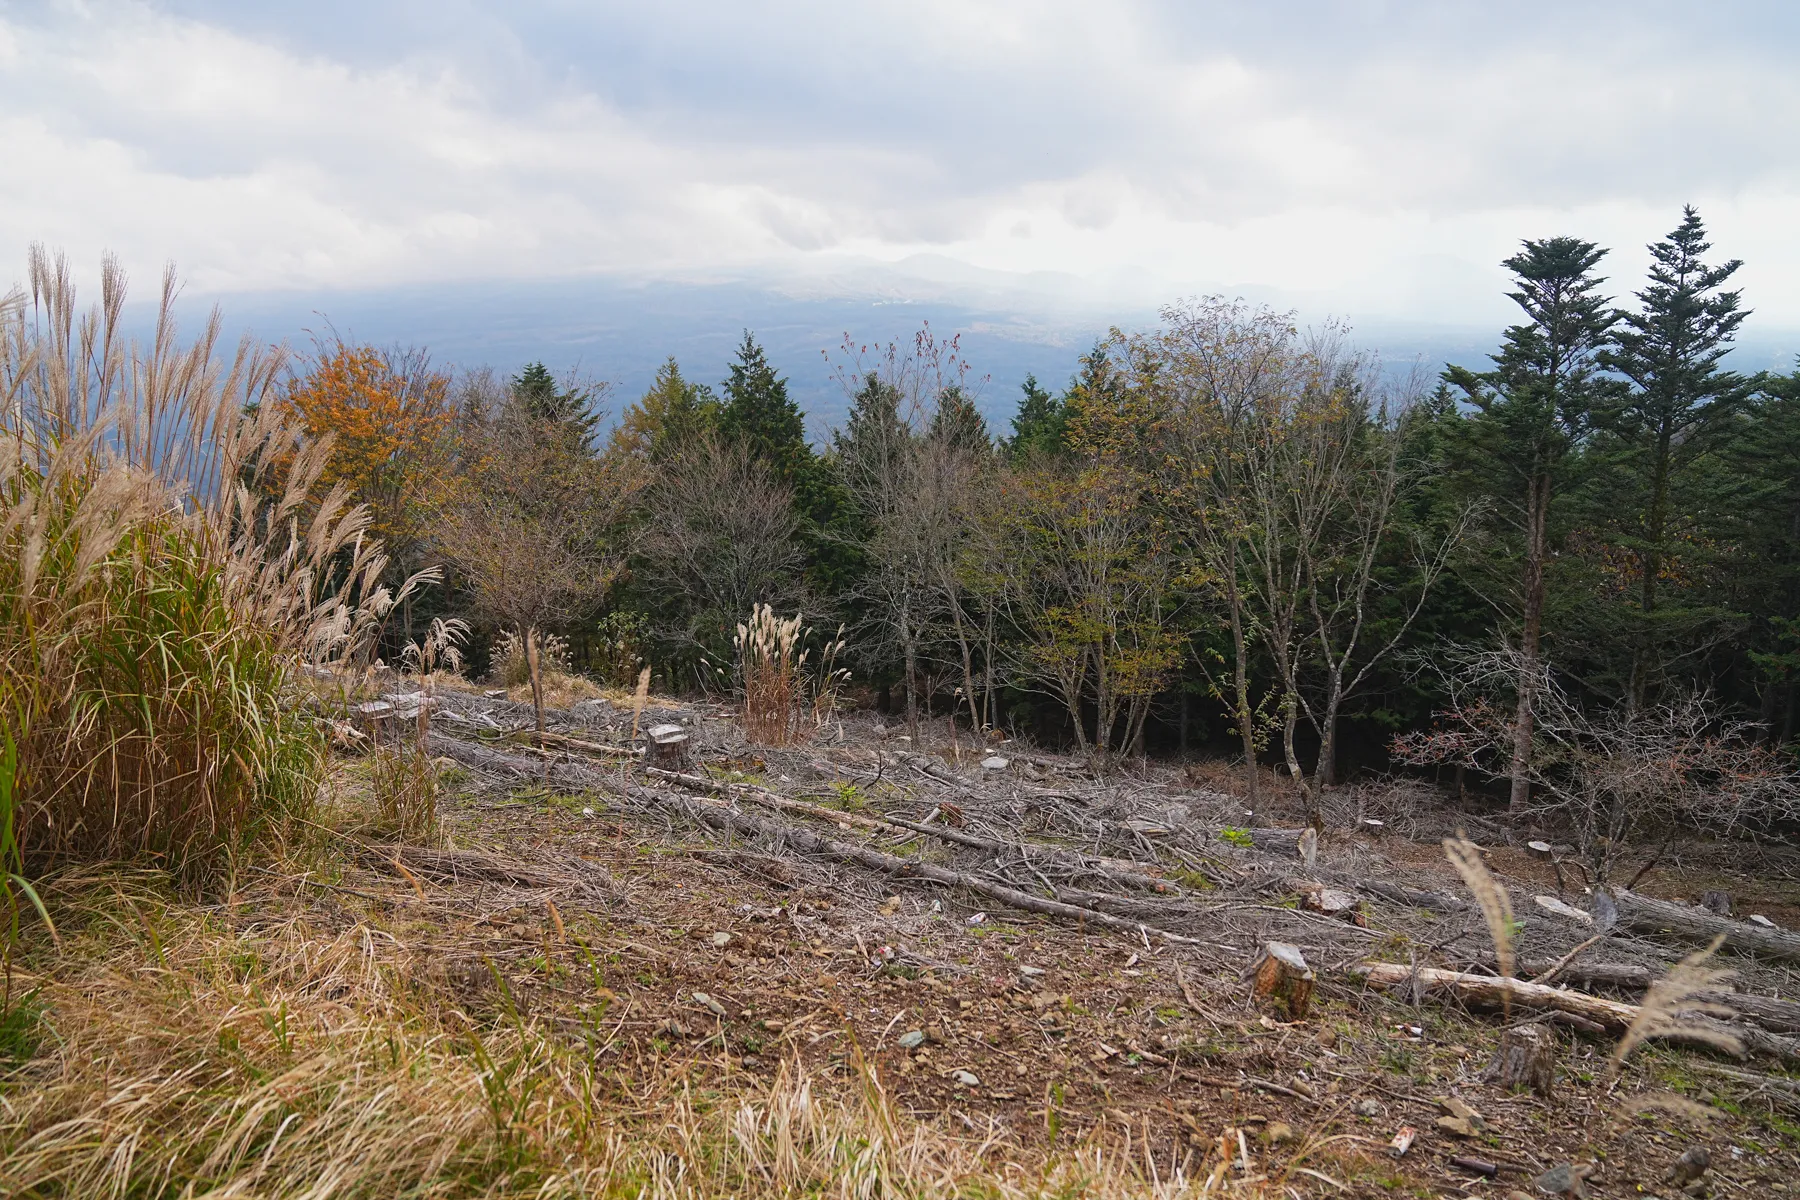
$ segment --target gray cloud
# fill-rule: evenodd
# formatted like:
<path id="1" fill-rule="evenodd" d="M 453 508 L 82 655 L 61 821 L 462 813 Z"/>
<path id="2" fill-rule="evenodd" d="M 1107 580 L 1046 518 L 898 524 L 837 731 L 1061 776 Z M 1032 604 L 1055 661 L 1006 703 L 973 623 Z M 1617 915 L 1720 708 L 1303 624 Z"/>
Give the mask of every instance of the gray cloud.
<path id="1" fill-rule="evenodd" d="M 1326 305 L 1420 318 L 1499 314 L 1497 262 L 1520 237 L 1571 230 L 1619 247 L 1615 274 L 1635 275 L 1643 243 L 1670 227 L 1682 201 L 1703 203 L 1722 249 L 1750 260 L 1745 281 L 1763 314 L 1800 324 L 1800 256 L 1788 236 L 1800 137 L 1800 88 L 1786 68 L 1799 31 L 1790 5 L 1331 3 L 1269 5 L 998 0 L 926 0 L 910 4 L 513 2 L 91 3 L 0 10 L 0 230 L 16 243 L 39 237 L 85 255 L 112 246 L 142 268 L 173 256 L 205 290 L 374 285 L 475 278 L 714 272 L 820 277 L 834 265 L 936 254 L 992 270 L 1130 279 L 1145 292 L 1257 285 Z"/>

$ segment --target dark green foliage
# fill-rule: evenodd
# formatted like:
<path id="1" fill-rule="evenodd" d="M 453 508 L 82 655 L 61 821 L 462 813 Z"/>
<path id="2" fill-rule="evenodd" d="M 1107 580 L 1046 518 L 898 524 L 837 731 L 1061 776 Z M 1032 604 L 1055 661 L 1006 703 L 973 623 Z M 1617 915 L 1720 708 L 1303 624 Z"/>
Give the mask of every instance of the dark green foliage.
<path id="1" fill-rule="evenodd" d="M 543 363 L 535 362 L 526 366 L 511 382 L 513 400 L 531 420 L 560 427 L 564 435 L 584 446 L 590 445 L 601 415 L 592 409 L 597 396 L 592 388 L 562 388 Z"/>
<path id="2" fill-rule="evenodd" d="M 1015 462 L 1028 460 L 1034 456 L 1051 456 L 1062 452 L 1065 420 L 1065 406 L 1040 385 L 1035 375 L 1031 373 L 1021 386 L 1021 396 L 1016 414 L 1012 422 L 1013 436 L 1003 443 L 1009 457 Z"/>
<path id="3" fill-rule="evenodd" d="M 928 437 L 965 451 L 986 455 L 992 451 L 992 441 L 984 419 L 971 398 L 963 388 L 952 384 L 941 392 L 928 431 Z"/>
<path id="4" fill-rule="evenodd" d="M 723 386 L 724 402 L 719 414 L 719 430 L 728 440 L 738 444 L 771 467 L 780 479 L 798 486 L 814 455 L 806 442 L 803 413 L 788 394 L 786 383 L 768 362 L 764 352 L 747 330 Z"/>
<path id="5" fill-rule="evenodd" d="M 1621 403 L 1607 415 L 1590 466 L 1603 514 L 1598 524 L 1615 530 L 1614 541 L 1631 556 L 1630 597 L 1613 620 L 1623 619 L 1626 688 L 1635 703 L 1643 703 L 1671 655 L 1727 626 L 1728 613 L 1699 599 L 1697 572 L 1703 568 L 1704 526 L 1721 473 L 1713 456 L 1730 415 L 1750 392 L 1750 382 L 1720 365 L 1745 316 L 1738 291 L 1720 291 L 1741 264 L 1735 260 L 1712 266 L 1704 262 L 1709 246 L 1698 214 L 1690 205 L 1677 229 L 1649 248 L 1653 258 L 1648 286 L 1637 294 L 1641 311 L 1619 313 L 1614 347 L 1601 353 L 1598 361 L 1630 383 Z"/>
<path id="6" fill-rule="evenodd" d="M 1461 460 L 1501 505 L 1525 507 L 1533 487 L 1552 488 L 1566 473 L 1574 454 L 1592 429 L 1596 412 L 1612 401 L 1619 389 L 1600 371 L 1599 353 L 1606 347 L 1615 317 L 1593 270 L 1606 252 L 1581 239 L 1561 237 L 1525 243 L 1525 250 L 1504 262 L 1519 284 L 1510 297 L 1524 310 L 1528 322 L 1508 328 L 1492 370 L 1479 373 L 1451 365 L 1444 378 L 1462 391 L 1476 411 L 1461 427 L 1464 444 Z"/>

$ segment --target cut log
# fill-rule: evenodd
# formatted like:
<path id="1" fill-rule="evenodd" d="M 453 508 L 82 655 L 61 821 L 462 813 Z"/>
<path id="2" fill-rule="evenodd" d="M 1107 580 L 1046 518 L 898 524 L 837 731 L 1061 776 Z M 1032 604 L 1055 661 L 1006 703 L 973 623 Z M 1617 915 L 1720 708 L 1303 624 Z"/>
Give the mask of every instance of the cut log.
<path id="1" fill-rule="evenodd" d="M 539 733 L 530 729 L 516 731 L 508 735 L 508 740 L 554 748 L 569 750 L 592 756 L 622 758 L 636 757 L 639 752 L 631 748 L 598 743 L 553 732 Z"/>
<path id="2" fill-rule="evenodd" d="M 1539 908 L 1563 918 L 1584 925 L 1591 925 L 1593 920 L 1592 916 L 1554 897 L 1540 895 L 1533 898 L 1534 902 Z"/>
<path id="3" fill-rule="evenodd" d="M 1620 889 L 1616 897 L 1619 926 L 1645 934 L 1659 934 L 1699 944 L 1705 944 L 1722 935 L 1724 946 L 1740 953 L 1751 953 L 1787 961 L 1800 961 L 1800 935 L 1722 917 L 1699 906 L 1663 901 Z"/>
<path id="4" fill-rule="evenodd" d="M 1297 843 L 1297 849 L 1300 857 L 1309 872 L 1315 868 L 1316 864 L 1318 845 L 1318 835 L 1316 829 L 1309 827 L 1300 834 Z"/>
<path id="5" fill-rule="evenodd" d="M 1302 1020 L 1306 1016 L 1316 978 L 1299 949 L 1288 943 L 1266 942 L 1245 974 L 1253 980 L 1253 994 L 1260 998 L 1272 999 L 1283 1005 L 1291 1020 Z"/>
<path id="6" fill-rule="evenodd" d="M 1542 861 L 1551 861 L 1555 856 L 1554 848 L 1550 843 L 1538 840 L 1526 842 L 1526 849 L 1530 857 Z"/>
<path id="7" fill-rule="evenodd" d="M 1430 967 L 1412 968 L 1404 964 L 1370 963 L 1351 968 L 1351 973 L 1378 989 L 1410 987 L 1416 982 L 1421 991 L 1452 994 L 1468 1003 L 1488 1007 L 1503 1007 L 1507 1002 L 1528 1008 L 1568 1011 L 1615 1031 L 1626 1029 L 1638 1013 L 1638 1006 L 1563 989 L 1533 984 L 1511 978 L 1476 975 Z"/>
<path id="8" fill-rule="evenodd" d="M 1549 1098 L 1553 1087 L 1557 1055 L 1555 1037 L 1544 1025 L 1533 1023 L 1509 1028 L 1503 1031 L 1497 1053 L 1488 1073 L 1490 1078 L 1503 1088 L 1510 1091 L 1530 1090 L 1542 1097 Z"/>

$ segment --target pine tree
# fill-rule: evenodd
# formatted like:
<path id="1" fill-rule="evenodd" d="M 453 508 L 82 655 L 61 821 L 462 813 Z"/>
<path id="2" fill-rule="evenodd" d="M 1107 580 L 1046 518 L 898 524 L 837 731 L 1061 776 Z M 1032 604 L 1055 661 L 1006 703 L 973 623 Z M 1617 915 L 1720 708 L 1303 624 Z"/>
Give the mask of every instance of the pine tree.
<path id="1" fill-rule="evenodd" d="M 1697 461 L 1717 444 L 1723 421 L 1748 395 L 1751 383 L 1720 365 L 1748 312 L 1740 308 L 1741 292 L 1718 290 L 1742 265 L 1738 259 L 1710 267 L 1703 259 L 1710 247 L 1698 212 L 1688 205 L 1680 226 L 1649 249 L 1653 259 L 1648 286 L 1637 295 L 1642 311 L 1617 313 L 1616 348 L 1600 355 L 1601 364 L 1630 380 L 1630 391 L 1611 424 L 1615 468 L 1625 476 L 1624 494 L 1613 508 L 1629 514 L 1625 547 L 1633 553 L 1638 577 L 1638 629 L 1634 631 L 1629 700 L 1641 705 L 1670 638 L 1690 629 L 1709 614 L 1663 608 L 1663 578 L 1690 526 L 1677 508 Z"/>
<path id="2" fill-rule="evenodd" d="M 1519 678 L 1511 774 L 1511 807 L 1516 813 L 1528 804 L 1535 682 L 1539 671 L 1553 503 L 1578 452 L 1617 389 L 1600 373 L 1598 355 L 1607 345 L 1616 318 L 1593 270 L 1606 252 L 1584 239 L 1561 237 L 1524 243 L 1523 251 L 1502 263 L 1513 272 L 1519 287 L 1509 295 L 1525 313 L 1528 322 L 1508 328 L 1492 370 L 1478 373 L 1452 365 L 1444 377 L 1462 390 L 1476 411 L 1460 428 L 1464 436 L 1463 457 L 1473 473 L 1483 477 L 1493 499 L 1513 516 L 1521 536 Z"/>
<path id="3" fill-rule="evenodd" d="M 1013 436 L 1003 443 L 1009 457 L 1016 462 L 1040 455 L 1053 455 L 1062 452 L 1065 417 L 1064 405 L 1042 387 L 1034 374 L 1029 374 L 1021 387 L 1022 396 L 1012 422 Z"/>
<path id="4" fill-rule="evenodd" d="M 941 390 L 928 430 L 928 437 L 968 452 L 986 456 L 992 452 L 992 442 L 985 420 L 966 391 L 959 386 L 951 385 Z"/>
<path id="5" fill-rule="evenodd" d="M 813 456 L 805 437 L 803 416 L 797 404 L 788 395 L 786 381 L 779 377 L 748 330 L 723 385 L 725 401 L 718 417 L 722 434 L 771 466 L 781 479 L 797 485 L 807 471 Z"/>

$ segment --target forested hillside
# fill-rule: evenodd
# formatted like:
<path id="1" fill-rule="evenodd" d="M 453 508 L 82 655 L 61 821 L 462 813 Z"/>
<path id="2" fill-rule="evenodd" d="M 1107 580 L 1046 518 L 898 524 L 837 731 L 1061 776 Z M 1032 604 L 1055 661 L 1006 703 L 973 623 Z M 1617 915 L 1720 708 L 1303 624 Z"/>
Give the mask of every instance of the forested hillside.
<path id="1" fill-rule="evenodd" d="M 1157 328 L 1117 332 L 1094 346 L 1065 385 L 1028 381 L 1009 429 L 989 429 L 970 400 L 981 369 L 929 328 L 907 345 L 844 343 L 829 354 L 851 414 L 823 446 L 810 445 L 781 373 L 747 332 L 726 381 L 691 381 L 672 358 L 647 394 L 632 400 L 534 366 L 518 377 L 434 374 L 426 357 L 332 344 L 298 366 L 283 398 L 315 435 L 335 434 L 334 468 L 373 502 L 399 577 L 436 563 L 448 574 L 420 611 L 474 619 L 478 643 L 532 626 L 568 639 L 577 665 L 627 685 L 647 663 L 659 688 L 715 694 L 730 689 L 735 628 L 757 603 L 800 616 L 822 641 L 843 631 L 856 692 L 912 727 L 930 715 L 1076 749 L 1098 765 L 1139 754 L 1232 754 L 1278 764 L 1309 789 L 1408 763 L 1455 769 L 1457 783 L 1527 803 L 1536 708 L 1551 708 L 1551 741 L 1591 741 L 1601 724 L 1706 728 L 1745 747 L 1785 747 L 1793 738 L 1800 609 L 1800 375 L 1738 375 L 1722 362 L 1751 309 L 1692 209 L 1654 250 L 1648 279 L 1605 279 L 1605 250 L 1574 238 L 1529 242 L 1508 263 L 1519 313 L 1488 370 L 1400 371 L 1358 350 L 1353 329 L 1296 328 L 1290 316 L 1214 297 L 1171 303 Z M 1475 704 L 1511 712 L 1512 732 L 1420 739 Z"/>

